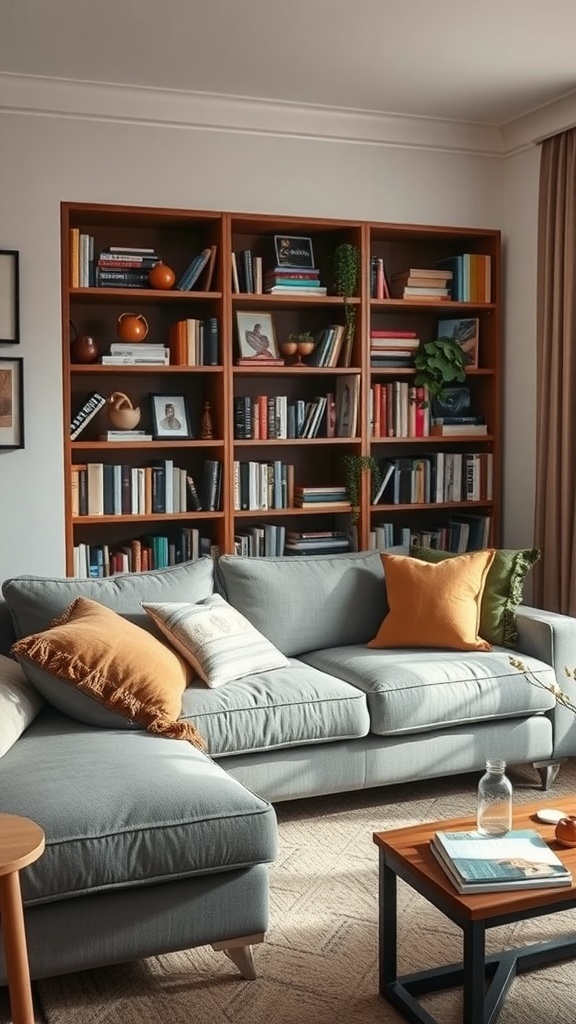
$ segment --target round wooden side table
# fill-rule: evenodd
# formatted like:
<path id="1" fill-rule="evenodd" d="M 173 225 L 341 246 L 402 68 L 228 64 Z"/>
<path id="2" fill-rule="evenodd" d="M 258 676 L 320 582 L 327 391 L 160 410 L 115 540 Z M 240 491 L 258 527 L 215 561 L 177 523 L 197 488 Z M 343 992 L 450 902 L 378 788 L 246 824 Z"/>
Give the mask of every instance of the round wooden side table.
<path id="1" fill-rule="evenodd" d="M 44 851 L 45 835 L 39 825 L 27 818 L 9 814 L 0 814 L 0 919 L 13 1024 L 34 1024 L 34 1015 L 19 874 L 20 869 L 36 861 Z"/>

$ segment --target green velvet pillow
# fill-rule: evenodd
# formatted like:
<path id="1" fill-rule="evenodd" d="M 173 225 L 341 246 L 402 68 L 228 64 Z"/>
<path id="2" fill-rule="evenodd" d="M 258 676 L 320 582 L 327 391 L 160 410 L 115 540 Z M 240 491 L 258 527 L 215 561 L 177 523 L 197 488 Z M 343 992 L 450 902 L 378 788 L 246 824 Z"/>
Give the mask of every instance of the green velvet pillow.
<path id="1" fill-rule="evenodd" d="M 479 633 L 482 638 L 495 645 L 515 648 L 518 641 L 515 612 L 523 599 L 523 584 L 528 572 L 540 556 L 540 548 L 519 550 L 509 549 L 496 549 L 495 557 L 488 572 L 482 600 Z M 425 561 L 436 563 L 448 558 L 455 557 L 457 553 L 416 546 L 411 546 L 410 555 Z"/>

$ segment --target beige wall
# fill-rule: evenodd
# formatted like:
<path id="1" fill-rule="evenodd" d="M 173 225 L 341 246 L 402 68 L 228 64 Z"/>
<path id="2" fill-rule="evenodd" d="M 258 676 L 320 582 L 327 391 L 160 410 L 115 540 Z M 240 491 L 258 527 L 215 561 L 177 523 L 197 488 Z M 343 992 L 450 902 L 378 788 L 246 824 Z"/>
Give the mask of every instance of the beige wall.
<path id="1" fill-rule="evenodd" d="M 0 248 L 17 248 L 21 254 L 22 341 L 18 351 L 7 347 L 3 354 L 21 354 L 25 361 L 26 450 L 0 453 L 0 580 L 16 573 L 61 574 L 64 568 L 62 478 L 59 204 L 61 200 L 140 204 L 506 228 L 507 233 L 510 346 L 505 359 L 507 382 L 505 524 L 507 544 L 530 543 L 531 530 L 533 423 L 531 403 L 518 396 L 518 382 L 533 390 L 533 275 L 535 164 L 534 149 L 506 161 L 486 147 L 483 154 L 468 144 L 449 146 L 444 125 L 441 144 L 393 143 L 355 138 L 345 141 L 300 136 L 297 132 L 247 131 L 112 118 L 74 113 L 3 112 L 0 105 Z M 526 453 L 526 468 L 521 468 L 514 452 Z"/>

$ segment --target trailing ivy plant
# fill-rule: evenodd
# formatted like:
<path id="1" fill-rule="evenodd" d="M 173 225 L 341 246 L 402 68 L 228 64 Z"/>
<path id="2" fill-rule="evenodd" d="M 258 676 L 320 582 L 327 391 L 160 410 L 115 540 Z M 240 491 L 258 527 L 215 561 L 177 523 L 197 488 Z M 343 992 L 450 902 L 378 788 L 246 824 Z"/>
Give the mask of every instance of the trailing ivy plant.
<path id="1" fill-rule="evenodd" d="M 429 398 L 443 398 L 447 387 L 455 383 L 462 383 L 466 377 L 466 370 L 465 355 L 462 347 L 452 338 L 442 337 L 432 341 L 421 343 L 415 353 L 414 362 L 417 372 L 414 379 L 415 386 L 426 386 Z M 424 409 L 430 403 L 426 400 L 420 404 Z"/>
<path id="2" fill-rule="evenodd" d="M 354 336 L 356 321 L 356 306 L 346 301 L 356 294 L 360 269 L 360 252 L 359 247 L 351 243 L 341 243 L 334 251 L 332 261 L 334 280 L 336 293 L 343 297 L 347 332 L 351 344 Z"/>
<path id="3" fill-rule="evenodd" d="M 361 474 L 366 471 L 371 472 L 371 494 L 372 500 L 380 487 L 381 479 L 380 469 L 374 457 L 367 455 L 348 454 L 341 457 L 345 475 L 345 485 L 349 501 L 352 508 L 352 523 L 358 522 L 360 508 Z"/>

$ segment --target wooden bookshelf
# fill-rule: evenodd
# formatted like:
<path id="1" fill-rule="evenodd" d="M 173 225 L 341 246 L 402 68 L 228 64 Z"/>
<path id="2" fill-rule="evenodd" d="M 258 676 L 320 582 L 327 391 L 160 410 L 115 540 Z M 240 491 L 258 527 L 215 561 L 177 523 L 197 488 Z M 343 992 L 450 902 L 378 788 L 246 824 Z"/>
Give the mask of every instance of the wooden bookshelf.
<path id="1" fill-rule="evenodd" d="M 195 528 L 222 552 L 233 552 L 237 533 L 272 521 L 292 530 L 346 530 L 352 521 L 348 505 L 321 508 L 235 508 L 235 462 L 289 463 L 296 486 L 344 485 L 344 481 L 343 454 L 372 455 L 378 461 L 440 452 L 489 453 L 494 468 L 492 497 L 476 501 L 370 505 L 370 477 L 364 472 L 356 534 L 359 548 L 369 547 L 371 531 L 383 520 L 418 530 L 444 525 L 452 512 L 491 516 L 490 543 L 499 544 L 501 488 L 500 355 L 500 232 L 462 228 L 75 203 L 61 204 L 63 400 L 67 573 L 74 573 L 74 549 L 77 545 L 121 547 L 142 536 L 165 533 L 173 539 L 181 528 Z M 370 330 L 410 329 L 425 341 L 436 337 L 438 319 L 479 319 L 479 365 L 468 371 L 466 383 L 488 426 L 488 434 L 474 437 L 374 437 L 369 415 L 370 391 L 375 384 L 413 380 L 414 369 L 370 367 Z M 222 464 L 219 508 L 212 511 L 191 511 L 191 504 L 177 512 L 72 515 L 73 483 L 79 475 L 73 467 L 95 462 L 144 470 L 149 464 L 169 460 L 201 484 L 205 460 L 217 460 Z M 238 365 L 237 313 L 262 313 L 272 317 L 277 342 L 300 330 L 317 334 L 331 324 L 345 324 L 343 299 L 333 293 L 332 254 L 342 241 L 359 247 L 361 271 L 354 302 L 358 316 L 348 366 Z M 178 320 L 218 318 L 219 358 L 218 365 L 172 366 L 79 364 L 70 361 L 71 320 L 77 333 L 95 336 L 101 356 L 117 338 L 116 321 L 124 311 L 145 315 L 150 330 L 145 342 L 168 343 L 170 325 Z M 109 246 L 151 247 L 179 278 L 196 253 L 210 245 L 218 246 L 210 290 L 189 291 L 71 286 L 71 232 L 72 228 L 93 237 L 95 257 Z M 357 376 L 359 384 L 358 424 L 355 437 L 325 437 L 325 419 L 319 436 L 299 438 L 245 438 L 236 436 L 237 399 L 292 403 L 332 394 L 344 375 Z M 406 267 L 434 267 L 437 261 L 463 253 L 488 255 L 492 261 L 490 302 L 421 301 L 373 297 L 370 268 L 374 257 L 382 258 L 388 278 Z M 102 409 L 74 442 L 69 439 L 69 423 L 88 396 L 96 392 L 107 398 L 113 391 L 123 391 L 142 412 L 139 428 L 152 432 L 150 396 L 185 396 L 192 423 L 193 438 L 110 442 L 99 439 L 110 426 Z M 232 254 L 248 251 L 261 259 L 264 270 L 273 265 L 272 239 L 279 234 L 312 238 L 315 264 L 328 295 L 256 294 L 234 291 L 231 272 Z M 204 401 L 211 402 L 214 437 L 206 442 L 199 435 Z"/>

